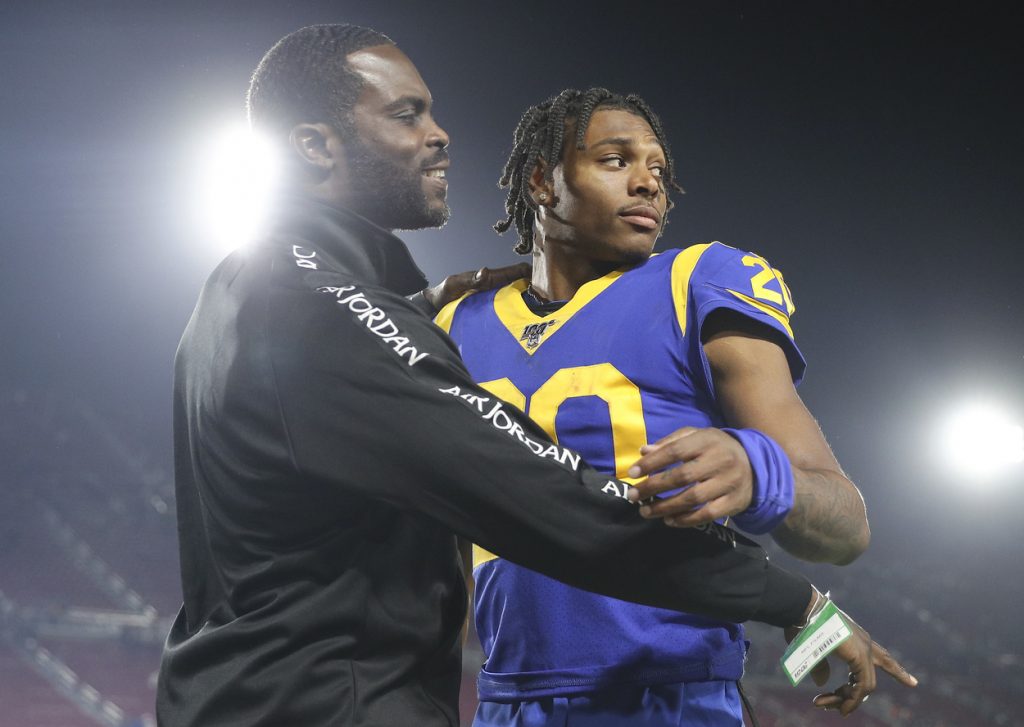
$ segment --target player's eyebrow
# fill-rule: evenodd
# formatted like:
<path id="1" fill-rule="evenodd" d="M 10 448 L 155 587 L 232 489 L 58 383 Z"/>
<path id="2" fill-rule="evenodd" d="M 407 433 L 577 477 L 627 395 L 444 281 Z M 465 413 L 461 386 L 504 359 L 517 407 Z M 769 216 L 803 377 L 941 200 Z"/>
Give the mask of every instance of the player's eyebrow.
<path id="1" fill-rule="evenodd" d="M 598 141 L 588 146 L 589 149 L 594 149 L 598 147 L 606 145 L 611 146 L 626 146 L 624 147 L 636 146 L 636 143 L 634 139 L 630 137 L 609 137 Z M 656 137 L 647 137 L 653 140 L 651 141 L 653 145 L 661 146 Z"/>
<path id="2" fill-rule="evenodd" d="M 388 112 L 395 111 L 407 107 L 411 107 L 418 113 L 426 109 L 427 105 L 426 100 L 421 97 L 411 95 L 407 95 L 399 98 L 385 106 L 383 111 Z"/>
<path id="3" fill-rule="evenodd" d="M 632 139 L 625 137 L 609 137 L 596 142 L 589 146 L 593 148 L 604 145 L 629 146 L 634 144 Z"/>

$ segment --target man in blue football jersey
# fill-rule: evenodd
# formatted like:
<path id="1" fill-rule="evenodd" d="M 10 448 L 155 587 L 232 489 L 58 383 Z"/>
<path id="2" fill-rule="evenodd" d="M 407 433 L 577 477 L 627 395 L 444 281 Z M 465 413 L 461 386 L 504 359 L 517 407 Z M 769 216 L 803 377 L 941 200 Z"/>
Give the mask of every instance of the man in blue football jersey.
<path id="1" fill-rule="evenodd" d="M 506 219 L 495 226 L 502 233 L 514 224 L 520 237 L 516 252 L 533 255 L 532 278 L 455 301 L 441 311 L 436 320 L 456 340 L 470 373 L 484 388 L 524 410 L 559 443 L 579 451 L 590 463 L 637 485 L 617 495 L 642 503 L 641 514 L 675 527 L 697 527 L 725 519 L 746 532 L 769 533 L 786 551 L 806 560 L 845 564 L 862 554 L 870 539 L 863 498 L 842 470 L 795 389 L 805 369 L 788 320 L 795 307 L 782 276 L 761 257 L 716 242 L 651 256 L 671 205 L 673 162 L 658 118 L 640 98 L 593 89 L 569 90 L 527 111 L 515 132 L 515 145 L 500 183 L 509 189 Z M 744 632 L 738 624 L 627 603 L 575 589 L 474 547 L 476 623 L 487 660 L 480 675 L 477 725 L 632 724 L 743 725 L 739 681 L 745 656 Z M 849 712 L 853 707 L 847 685 L 815 699 L 815 706 Z"/>

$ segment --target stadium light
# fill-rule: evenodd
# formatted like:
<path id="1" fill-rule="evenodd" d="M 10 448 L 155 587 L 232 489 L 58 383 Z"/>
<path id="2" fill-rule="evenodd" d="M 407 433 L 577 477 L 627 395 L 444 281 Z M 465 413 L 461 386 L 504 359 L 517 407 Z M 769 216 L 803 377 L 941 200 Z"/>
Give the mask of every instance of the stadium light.
<path id="1" fill-rule="evenodd" d="M 214 138 L 214 142 L 207 148 L 198 187 L 201 195 L 199 202 L 203 229 L 208 231 L 215 243 L 226 253 L 246 242 L 258 227 L 268 202 L 277 171 L 277 161 L 271 145 L 264 139 L 254 134 L 244 124 L 227 128 Z"/>
<path id="2" fill-rule="evenodd" d="M 939 440 L 939 448 L 945 462 L 959 475 L 977 481 L 984 481 L 1005 473 L 1015 465 L 1024 462 L 1024 429 L 1014 421 L 1011 414 L 992 404 L 983 402 L 974 402 L 963 405 L 952 412 L 944 423 Z"/>

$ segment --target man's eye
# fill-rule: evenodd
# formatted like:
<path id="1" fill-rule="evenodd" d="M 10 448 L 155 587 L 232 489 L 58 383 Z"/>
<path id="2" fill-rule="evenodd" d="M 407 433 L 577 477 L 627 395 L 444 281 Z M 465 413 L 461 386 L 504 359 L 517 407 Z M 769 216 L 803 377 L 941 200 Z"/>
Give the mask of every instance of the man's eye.
<path id="1" fill-rule="evenodd" d="M 626 165 L 625 161 L 622 157 L 617 155 L 606 157 L 601 159 L 601 162 L 605 164 L 610 164 L 623 169 Z"/>
<path id="2" fill-rule="evenodd" d="M 661 166 L 655 166 L 651 168 L 652 175 L 653 173 L 656 177 L 660 178 L 664 177 L 665 173 L 665 168 Z"/>
<path id="3" fill-rule="evenodd" d="M 418 119 L 418 115 L 414 112 L 409 112 L 407 113 L 399 114 L 394 117 L 400 122 L 406 124 L 411 125 L 415 123 Z"/>

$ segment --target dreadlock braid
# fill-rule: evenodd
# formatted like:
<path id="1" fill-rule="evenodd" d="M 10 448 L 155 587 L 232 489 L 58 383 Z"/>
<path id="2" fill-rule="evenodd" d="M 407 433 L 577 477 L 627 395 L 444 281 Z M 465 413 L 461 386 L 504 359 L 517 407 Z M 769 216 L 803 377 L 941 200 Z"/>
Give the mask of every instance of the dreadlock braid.
<path id="1" fill-rule="evenodd" d="M 505 233 L 514 223 L 519 239 L 513 251 L 519 254 L 529 254 L 533 249 L 536 207 L 529 193 L 529 180 L 540 162 L 544 162 L 544 180 L 552 181 L 555 167 L 562 161 L 567 121 L 575 120 L 575 147 L 580 150 L 585 148 L 584 137 L 593 114 L 600 109 L 622 109 L 642 117 L 648 122 L 665 154 L 666 164 L 662 179 L 667 193 L 671 189 L 683 191 L 673 178 L 674 162 L 659 118 L 642 98 L 634 94 L 623 96 L 599 87 L 586 90 L 567 89 L 526 111 L 517 125 L 513 135 L 513 148 L 503 170 L 498 187 L 509 189 L 505 204 L 506 218 L 495 223 L 494 228 L 499 234 Z"/>

